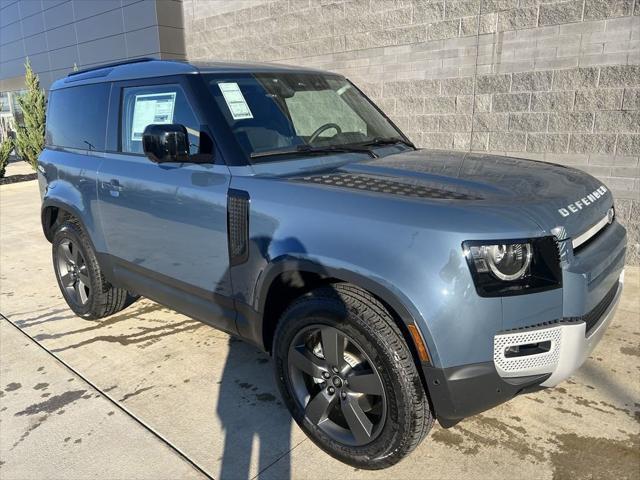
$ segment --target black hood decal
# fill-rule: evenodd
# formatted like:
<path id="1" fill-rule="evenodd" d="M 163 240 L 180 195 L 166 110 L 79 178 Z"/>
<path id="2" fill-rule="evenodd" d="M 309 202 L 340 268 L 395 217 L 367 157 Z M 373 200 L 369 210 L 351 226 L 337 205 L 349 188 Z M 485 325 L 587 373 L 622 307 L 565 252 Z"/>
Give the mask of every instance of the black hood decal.
<path id="1" fill-rule="evenodd" d="M 296 179 L 299 181 L 308 182 L 325 185 L 380 193 L 400 196 L 418 198 L 424 198 L 446 200 L 482 200 L 481 196 L 451 189 L 438 188 L 429 184 L 429 182 L 413 181 L 410 179 L 403 181 L 383 176 L 346 173 L 335 173 L 323 175 L 309 176 Z M 464 190 L 459 188 L 456 190 Z"/>

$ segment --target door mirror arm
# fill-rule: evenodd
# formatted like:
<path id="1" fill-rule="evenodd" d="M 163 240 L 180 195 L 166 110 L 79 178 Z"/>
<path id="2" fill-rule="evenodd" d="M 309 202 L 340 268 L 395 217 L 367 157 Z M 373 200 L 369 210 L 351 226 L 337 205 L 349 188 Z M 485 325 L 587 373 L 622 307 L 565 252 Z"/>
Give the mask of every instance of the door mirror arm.
<path id="1" fill-rule="evenodd" d="M 213 140 L 208 132 L 210 131 L 207 125 L 201 125 L 199 133 L 199 153 L 191 156 L 191 162 L 202 164 L 214 163 L 214 145 Z"/>

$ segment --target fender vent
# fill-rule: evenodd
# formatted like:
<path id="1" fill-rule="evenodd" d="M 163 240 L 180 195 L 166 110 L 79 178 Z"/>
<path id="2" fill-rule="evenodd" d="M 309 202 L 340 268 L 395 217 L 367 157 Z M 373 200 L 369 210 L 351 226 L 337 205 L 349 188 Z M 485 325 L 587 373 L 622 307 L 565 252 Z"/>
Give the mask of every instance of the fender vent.
<path id="1" fill-rule="evenodd" d="M 305 177 L 298 179 L 300 181 L 352 189 L 389 194 L 408 197 L 436 199 L 443 200 L 481 200 L 482 198 L 476 195 L 439 188 L 426 185 L 412 184 L 402 182 L 378 176 L 344 173 L 331 174 Z"/>
<path id="2" fill-rule="evenodd" d="M 228 245 L 230 261 L 230 265 L 236 265 L 244 262 L 248 259 L 249 215 L 249 206 L 250 198 L 248 192 L 237 190 L 229 190 L 228 195 L 227 216 L 228 238 Z"/>

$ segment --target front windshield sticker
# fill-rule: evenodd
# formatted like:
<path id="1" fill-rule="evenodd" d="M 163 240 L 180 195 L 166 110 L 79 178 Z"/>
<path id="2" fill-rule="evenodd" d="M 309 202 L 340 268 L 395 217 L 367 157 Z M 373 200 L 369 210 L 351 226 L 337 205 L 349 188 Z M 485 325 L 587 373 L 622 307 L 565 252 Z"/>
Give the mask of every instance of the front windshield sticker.
<path id="1" fill-rule="evenodd" d="M 131 140 L 141 142 L 144 130 L 149 124 L 169 124 L 173 122 L 173 118 L 176 95 L 176 91 L 163 93 L 136 95 L 134 109 L 132 124 L 132 135 Z"/>
<path id="2" fill-rule="evenodd" d="M 342 96 L 345 92 L 351 88 L 352 87 L 348 84 L 346 84 L 339 89 L 336 92 L 338 96 Z"/>
<path id="3" fill-rule="evenodd" d="M 227 83 L 217 83 L 223 95 L 232 116 L 234 120 L 246 119 L 250 119 L 254 118 L 250 109 L 237 83 L 233 82 Z"/>

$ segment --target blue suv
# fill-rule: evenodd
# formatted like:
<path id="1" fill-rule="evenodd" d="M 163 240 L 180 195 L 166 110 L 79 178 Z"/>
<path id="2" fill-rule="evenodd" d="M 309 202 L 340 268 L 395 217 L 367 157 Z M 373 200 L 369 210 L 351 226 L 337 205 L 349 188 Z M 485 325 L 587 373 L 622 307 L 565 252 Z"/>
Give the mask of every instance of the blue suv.
<path id="1" fill-rule="evenodd" d="M 54 269 L 64 298 L 79 317 L 95 320 L 114 314 L 141 295 L 242 338 L 271 353 L 282 398 L 296 421 L 317 445 L 340 460 L 359 468 L 377 469 L 391 466 L 409 453 L 427 435 L 436 418 L 444 428 L 523 393 L 558 384 L 578 369 L 604 334 L 621 293 L 627 231 L 616 221 L 612 194 L 601 182 L 581 171 L 542 162 L 480 154 L 417 149 L 392 121 L 353 84 L 338 74 L 281 65 L 218 63 L 200 64 L 142 59 L 72 73 L 52 85 L 47 112 L 46 146 L 39 159 L 43 232 L 52 245 Z"/>

